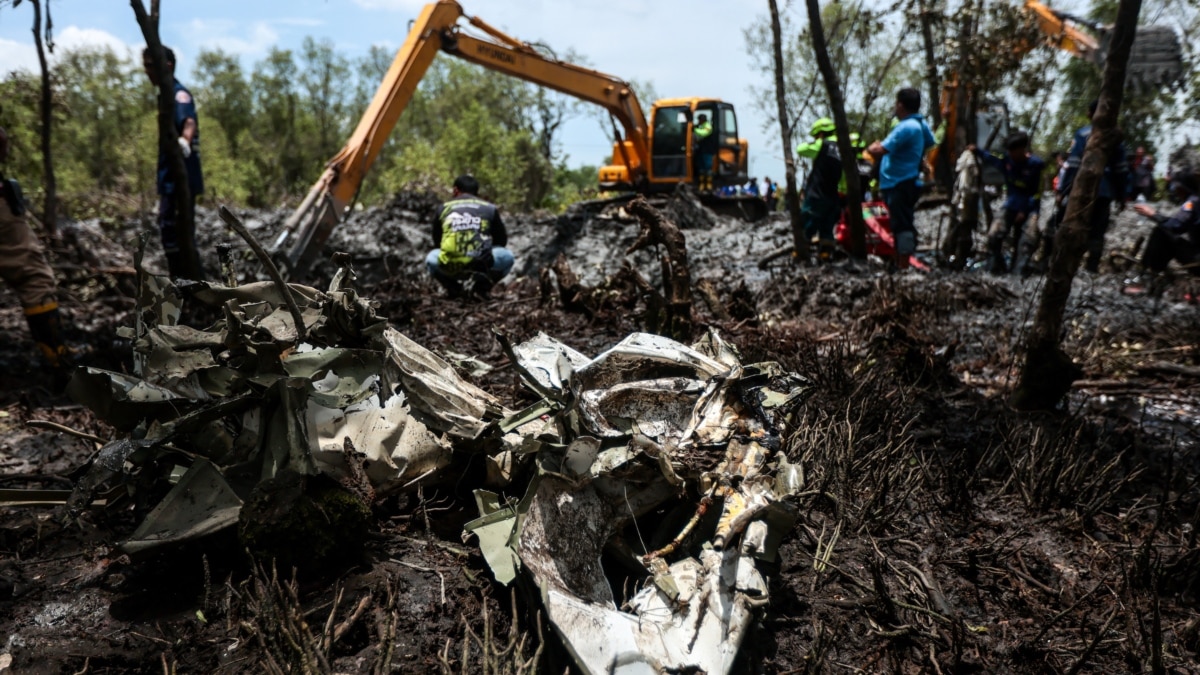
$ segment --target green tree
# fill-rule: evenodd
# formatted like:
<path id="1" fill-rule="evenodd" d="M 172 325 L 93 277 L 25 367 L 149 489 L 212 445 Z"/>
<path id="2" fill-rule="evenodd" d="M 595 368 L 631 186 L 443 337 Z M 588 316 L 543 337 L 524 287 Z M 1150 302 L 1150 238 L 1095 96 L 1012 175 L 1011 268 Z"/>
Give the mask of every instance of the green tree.
<path id="1" fill-rule="evenodd" d="M 253 203 L 260 205 L 276 202 L 316 178 L 315 170 L 305 160 L 302 148 L 298 147 L 297 121 L 300 98 L 295 86 L 298 79 L 298 69 L 291 50 L 272 48 L 264 60 L 256 64 L 251 78 L 255 119 L 253 141 L 254 148 L 247 148 L 249 157 L 253 158 L 258 178 L 250 192 Z"/>
<path id="2" fill-rule="evenodd" d="M 207 122 L 215 123 L 223 134 L 231 156 L 236 160 L 240 155 L 240 138 L 251 129 L 254 115 L 253 102 L 250 86 L 239 60 L 234 56 L 219 49 L 213 50 L 202 49 L 197 56 L 193 77 L 196 84 L 198 105 L 202 107 Z"/>
<path id="3" fill-rule="evenodd" d="M 883 138 L 890 127 L 892 93 L 902 86 L 920 85 L 921 42 L 908 36 L 917 28 L 896 6 L 877 10 L 860 0 L 852 3 L 826 2 L 820 12 L 837 78 L 843 84 L 847 116 L 851 129 L 860 133 L 864 139 Z M 788 119 L 784 120 L 793 134 L 806 134 L 808 126 L 817 118 L 830 116 L 830 102 L 819 72 L 812 65 L 812 41 L 807 23 L 799 28 L 791 12 L 780 12 L 781 31 L 786 37 L 783 47 L 785 101 Z M 743 32 L 746 50 L 756 71 L 766 74 L 773 72 L 770 17 L 760 17 Z M 766 76 L 749 87 L 756 105 L 764 116 L 766 128 L 779 122 L 773 84 Z"/>
<path id="4" fill-rule="evenodd" d="M 334 50 L 333 43 L 327 39 L 318 41 L 310 37 L 305 37 L 301 51 L 300 76 L 300 86 L 303 92 L 304 119 L 315 128 L 311 139 L 316 143 L 304 142 L 304 149 L 319 161 L 323 161 L 333 156 L 344 140 L 348 104 L 345 83 L 349 78 L 351 71 L 349 61 Z"/>
<path id="5" fill-rule="evenodd" d="M 156 121 L 146 112 L 155 109 L 154 91 L 148 87 L 141 69 L 130 59 L 119 56 L 108 48 L 87 47 L 63 53 L 57 65 L 63 114 L 55 143 L 64 149 L 61 158 L 63 199 L 86 203 L 93 201 L 88 194 L 132 194 L 153 195 L 157 153 Z"/>

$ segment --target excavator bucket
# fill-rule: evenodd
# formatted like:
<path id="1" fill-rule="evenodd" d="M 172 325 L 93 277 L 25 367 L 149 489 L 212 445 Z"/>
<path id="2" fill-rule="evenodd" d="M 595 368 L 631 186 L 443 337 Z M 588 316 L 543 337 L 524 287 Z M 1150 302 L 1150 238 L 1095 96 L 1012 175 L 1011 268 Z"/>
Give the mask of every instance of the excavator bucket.
<path id="1" fill-rule="evenodd" d="M 1173 89 L 1182 85 L 1184 72 L 1182 49 L 1178 34 L 1171 26 L 1139 26 L 1127 65 L 1126 87 L 1138 92 L 1155 91 L 1162 89 Z M 1056 10 L 1037 0 L 1025 0 L 1025 7 L 1050 45 L 1103 67 L 1109 53 L 1114 32 L 1112 27 Z"/>
<path id="2" fill-rule="evenodd" d="M 1182 49 L 1177 33 L 1169 26 L 1143 26 L 1138 28 L 1127 66 L 1126 87 L 1137 92 L 1156 91 L 1162 89 L 1172 89 L 1182 84 L 1184 73 Z M 1108 39 L 1102 46 L 1102 56 L 1107 54 Z M 1112 33 L 1105 33 L 1107 38 Z"/>

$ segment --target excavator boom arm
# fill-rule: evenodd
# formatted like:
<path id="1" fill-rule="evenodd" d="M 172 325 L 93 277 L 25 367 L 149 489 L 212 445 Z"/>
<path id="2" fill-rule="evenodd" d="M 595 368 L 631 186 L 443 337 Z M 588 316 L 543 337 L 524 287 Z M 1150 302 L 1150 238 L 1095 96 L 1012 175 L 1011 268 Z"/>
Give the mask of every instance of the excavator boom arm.
<path id="1" fill-rule="evenodd" d="M 647 122 L 639 102 L 629 83 L 606 74 L 549 58 L 526 45 L 515 46 L 488 41 L 456 32 L 443 46 L 444 51 L 468 61 L 601 106 L 616 118 L 624 128 L 626 137 L 633 145 L 636 157 L 641 166 L 648 166 Z"/>
<path id="2" fill-rule="evenodd" d="M 1100 45 L 1094 37 L 1076 28 L 1062 15 L 1036 0 L 1026 0 L 1025 9 L 1033 15 L 1041 32 L 1051 45 L 1078 57 L 1098 64 L 1101 58 Z"/>
<path id="3" fill-rule="evenodd" d="M 473 16 L 467 22 L 491 39 L 461 33 L 458 21 L 466 15 L 455 0 L 440 0 L 424 7 L 395 58 L 376 93 L 346 145 L 327 164 L 323 174 L 288 221 L 272 247 L 291 275 L 302 273 L 352 203 L 367 174 L 439 50 L 465 60 L 605 107 L 624 127 L 635 156 L 634 166 L 649 167 L 646 117 L 629 83 L 615 77 L 548 57 L 527 44 L 509 36 Z"/>

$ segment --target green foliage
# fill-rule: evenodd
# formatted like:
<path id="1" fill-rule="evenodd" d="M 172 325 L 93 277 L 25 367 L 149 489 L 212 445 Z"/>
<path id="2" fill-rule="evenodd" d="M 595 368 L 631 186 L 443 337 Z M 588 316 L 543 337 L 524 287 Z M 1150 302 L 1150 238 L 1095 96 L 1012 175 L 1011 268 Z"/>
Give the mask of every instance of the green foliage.
<path id="1" fill-rule="evenodd" d="M 62 53 L 53 68 L 54 98 L 52 104 L 54 131 L 52 138 L 62 216 L 85 217 L 117 210 L 126 211 L 154 203 L 156 148 L 156 128 L 153 116 L 153 95 L 138 63 L 118 56 L 109 49 L 88 48 Z M 40 201 L 43 179 L 37 117 L 38 76 L 28 72 L 14 72 L 0 82 L 0 95 L 5 103 L 0 122 L 8 130 L 13 144 L 11 160 L 5 171 L 21 179 L 31 199 Z"/>
<path id="2" fill-rule="evenodd" d="M 893 9 L 876 10 L 865 3 L 826 2 L 822 9 L 822 20 L 833 64 L 843 91 L 849 125 L 867 140 L 883 138 L 889 130 L 895 91 L 904 86 L 922 87 L 920 40 L 914 38 L 916 28 Z M 780 12 L 783 42 L 785 97 L 794 140 L 806 139 L 809 126 L 817 118 L 830 116 L 828 94 L 813 60 L 810 34 L 806 20 L 802 27 L 796 25 L 795 12 Z M 778 118 L 773 79 L 772 37 L 769 18 L 763 16 L 744 31 L 744 40 L 755 71 L 764 74 L 751 88 L 755 104 L 766 119 L 763 129 L 777 129 Z"/>
<path id="3" fill-rule="evenodd" d="M 411 183 L 434 188 L 449 186 L 457 174 L 471 173 L 479 179 L 484 194 L 499 203 L 523 210 L 563 205 L 556 198 L 575 192 L 556 190 L 554 139 L 558 123 L 571 113 L 566 103 L 523 83 L 456 60 L 438 58 L 423 79 L 377 162 L 379 181 L 371 180 L 364 188 L 364 200 L 378 199 L 400 184 Z"/>
<path id="4" fill-rule="evenodd" d="M 220 50 L 210 51 L 202 49 L 198 55 L 194 74 L 196 90 L 204 93 L 204 115 L 216 123 L 224 137 L 230 156 L 235 159 L 240 157 L 238 138 L 250 129 L 254 114 L 250 85 L 237 58 Z M 214 134 L 209 134 L 205 148 L 211 148 Z"/>
<path id="5" fill-rule="evenodd" d="M 298 51 L 274 49 L 248 69 L 235 56 L 219 50 L 200 50 L 193 73 L 178 76 L 194 93 L 199 111 L 206 193 L 201 199 L 263 207 L 298 201 L 353 132 L 392 62 L 393 54 L 378 46 L 353 62 L 326 40 L 306 39 Z M 360 202 L 378 204 L 406 185 L 445 190 L 459 173 L 475 173 L 486 195 L 511 209 L 561 208 L 595 189 L 596 169 L 569 170 L 558 146 L 562 123 L 589 107 L 572 98 L 447 57 L 437 58 L 380 153 L 359 194 Z M 61 53 L 53 64 L 55 144 L 59 189 L 65 215 L 77 217 L 149 208 L 154 202 L 157 151 L 154 93 L 137 62 L 103 47 Z M 0 79 L 0 122 L 11 131 L 13 154 L 4 171 L 21 178 L 31 197 L 38 198 L 42 167 L 37 132 L 38 78 L 30 72 L 14 72 Z M 567 52 L 565 61 L 585 64 L 587 59 Z"/>

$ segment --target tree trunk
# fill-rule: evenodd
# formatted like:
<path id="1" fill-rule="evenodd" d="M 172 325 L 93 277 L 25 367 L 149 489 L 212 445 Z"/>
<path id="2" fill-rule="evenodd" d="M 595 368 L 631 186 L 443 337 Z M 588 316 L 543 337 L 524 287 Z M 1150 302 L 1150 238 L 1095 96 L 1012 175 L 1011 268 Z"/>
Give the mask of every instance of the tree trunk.
<path id="1" fill-rule="evenodd" d="M 848 223 L 851 239 L 851 254 L 856 259 L 866 259 L 865 228 L 861 207 L 862 197 L 856 158 L 850 140 L 850 132 L 840 85 L 830 57 L 821 20 L 818 0 L 807 0 L 811 37 L 816 60 L 826 85 L 837 133 L 837 143 L 847 187 L 847 209 Z"/>
<path id="2" fill-rule="evenodd" d="M 195 244 L 195 218 L 185 162 L 177 140 L 179 135 L 174 123 L 174 103 L 173 76 L 166 63 L 158 31 L 159 19 L 159 0 L 151 0 L 151 10 L 148 14 L 141 0 L 130 0 L 132 8 L 147 45 L 152 61 L 152 65 L 158 74 L 158 121 L 160 150 L 166 154 L 168 174 L 173 186 L 172 198 L 176 207 L 176 224 L 181 257 L 183 261 L 181 273 L 185 278 L 197 280 L 203 279 Z"/>
<path id="3" fill-rule="evenodd" d="M 42 221 L 48 236 L 52 238 L 57 236 L 56 179 L 53 166 L 51 145 L 52 125 L 52 94 L 50 74 L 47 62 L 43 37 L 41 0 L 29 0 L 34 12 L 33 33 L 39 61 L 41 78 L 41 96 L 40 105 L 41 127 L 41 142 L 42 148 L 45 198 L 42 216 Z M 52 28 L 49 13 L 49 0 L 45 0 L 47 13 L 45 33 L 49 33 Z"/>
<path id="4" fill-rule="evenodd" d="M 951 122 L 947 123 L 946 133 L 938 151 L 938 165 L 942 165 L 943 157 L 945 170 L 952 178 L 952 204 L 959 201 L 958 191 L 964 190 L 970 195 L 962 209 L 951 208 L 951 224 L 942 243 L 942 257 L 949 269 L 964 270 L 966 260 L 972 254 L 974 234 L 979 225 L 981 206 L 979 196 L 983 189 L 978 176 L 971 185 L 957 185 L 956 162 L 967 145 L 977 142 L 977 109 L 976 84 L 966 71 L 961 70 L 956 74 L 950 102 Z M 971 39 L 975 33 L 977 17 L 983 12 L 980 5 L 979 11 L 971 15 L 964 16 L 959 27 L 959 46 L 958 63 L 967 64 Z M 935 166 L 935 174 L 940 167 Z"/>
<path id="5" fill-rule="evenodd" d="M 917 0 L 926 64 L 926 76 L 929 92 L 929 102 L 930 117 L 935 128 L 942 123 L 940 99 L 940 81 L 935 54 L 933 35 L 930 15 L 931 11 L 927 5 L 927 0 Z"/>
<path id="6" fill-rule="evenodd" d="M 1034 322 L 1029 335 L 1025 359 L 1011 402 L 1019 410 L 1051 410 L 1069 390 L 1072 382 L 1082 376 L 1082 371 L 1061 348 L 1060 339 L 1063 329 L 1063 317 L 1073 281 L 1083 256 L 1096 194 L 1109 158 L 1121 141 L 1121 133 L 1117 126 L 1118 114 L 1122 103 L 1127 61 L 1135 35 L 1142 0 L 1120 0 L 1110 51 L 1106 60 L 1096 114 L 1092 120 L 1093 128 L 1071 191 L 1063 224 L 1059 231 Z"/>
<path id="7" fill-rule="evenodd" d="M 928 5 L 928 0 L 917 0 L 926 64 L 926 77 L 928 88 L 930 119 L 935 130 L 943 124 L 941 92 L 941 85 L 936 58 L 931 15 L 932 11 Z M 948 192 L 953 173 L 952 158 L 958 156 L 954 153 L 939 151 L 936 155 L 933 171 L 933 180 L 941 191 Z"/>
<path id="8" fill-rule="evenodd" d="M 790 216 L 795 259 L 806 265 L 809 260 L 809 240 L 805 233 L 802 220 L 796 175 L 795 159 L 793 154 L 791 128 L 787 111 L 784 78 L 784 70 L 780 19 L 776 0 L 768 0 L 772 31 L 775 91 L 785 166 L 785 188 L 784 199 L 785 207 Z"/>

